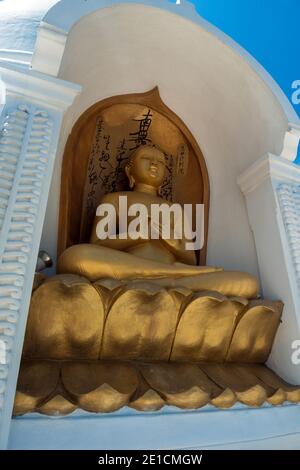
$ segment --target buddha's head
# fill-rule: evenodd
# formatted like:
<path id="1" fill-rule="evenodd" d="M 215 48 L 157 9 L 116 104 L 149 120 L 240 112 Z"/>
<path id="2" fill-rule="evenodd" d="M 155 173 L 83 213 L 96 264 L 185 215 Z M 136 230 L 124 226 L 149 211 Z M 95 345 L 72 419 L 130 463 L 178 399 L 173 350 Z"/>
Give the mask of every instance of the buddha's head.
<path id="1" fill-rule="evenodd" d="M 132 155 L 128 164 L 127 164 L 125 169 L 129 182 L 131 188 L 137 185 L 146 185 L 154 188 L 157 192 L 164 181 L 166 169 L 166 162 L 164 153 L 155 146 L 145 145 L 138 148 Z"/>

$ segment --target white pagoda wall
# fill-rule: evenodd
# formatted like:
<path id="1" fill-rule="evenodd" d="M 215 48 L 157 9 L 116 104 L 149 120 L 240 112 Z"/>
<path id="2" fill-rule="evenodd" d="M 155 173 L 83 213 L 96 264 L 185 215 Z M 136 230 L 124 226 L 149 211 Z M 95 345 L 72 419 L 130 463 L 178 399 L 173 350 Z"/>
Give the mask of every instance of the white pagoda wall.
<path id="1" fill-rule="evenodd" d="M 299 174 L 289 161 L 294 159 L 299 138 L 299 121 L 288 102 L 273 81 L 245 52 L 183 5 L 178 16 L 174 14 L 176 7 L 165 0 L 144 0 L 148 5 L 116 5 L 123 0 L 61 0 L 46 16 L 41 26 L 33 59 L 33 70 L 5 65 L 0 70 L 10 104 L 25 99 L 33 116 L 36 105 L 45 107 L 56 123 L 60 123 L 62 113 L 72 103 L 80 88 L 53 78 L 58 77 L 82 85 L 82 91 L 65 116 L 60 136 L 42 243 L 43 248 L 55 254 L 60 182 L 61 160 L 67 137 L 79 116 L 92 104 L 111 95 L 145 91 L 158 84 L 163 99 L 186 123 L 198 141 L 206 159 L 212 188 L 208 263 L 221 264 L 228 269 L 243 269 L 258 275 L 257 252 L 262 285 L 267 295 L 281 298 L 285 304 L 283 322 L 272 353 L 271 364 L 290 381 L 299 382 L 299 366 L 291 364 L 291 344 L 299 335 L 300 292 L 298 278 L 299 260 L 292 233 L 299 225 L 291 227 L 278 201 L 278 190 L 283 186 L 291 194 L 299 185 Z M 138 417 L 138 427 L 133 416 L 120 412 L 121 417 L 75 416 L 56 421 L 30 415 L 13 420 L 9 448 L 98 448 L 108 442 L 129 448 L 161 445 L 179 448 L 243 448 L 254 445 L 258 448 L 299 447 L 299 405 L 287 405 L 277 408 L 266 406 L 258 410 L 236 408 L 222 412 L 208 409 L 206 423 L 203 411 L 192 413 L 159 413 L 154 416 Z M 14 325 L 6 324 L 1 337 L 11 335 L 9 361 L 1 370 L 0 448 L 6 447 L 30 293 L 49 183 L 59 130 L 58 124 L 50 145 L 49 164 L 41 183 L 42 196 L 37 202 L 40 211 L 33 229 L 33 241 L 28 254 L 24 258 L 27 269 L 23 288 L 17 300 L 20 305 L 19 313 L 13 316 L 8 309 L 3 318 Z M 28 131 L 22 145 L 13 184 L 16 189 L 22 176 L 21 167 L 31 153 L 26 150 L 31 137 Z M 13 200 L 6 211 L 6 227 L 10 229 L 10 216 L 17 205 Z M 287 206 L 293 217 L 299 213 L 293 200 Z M 248 210 L 236 180 L 243 173 L 238 182 L 247 199 Z M 16 294 L 5 286 L 4 294 L 12 297 Z M 255 233 L 256 249 L 253 241 L 249 220 Z M 265 229 L 264 224 L 271 219 L 272 223 Z M 167 427 L 175 433 L 164 432 Z M 130 433 L 131 426 L 136 432 Z"/>

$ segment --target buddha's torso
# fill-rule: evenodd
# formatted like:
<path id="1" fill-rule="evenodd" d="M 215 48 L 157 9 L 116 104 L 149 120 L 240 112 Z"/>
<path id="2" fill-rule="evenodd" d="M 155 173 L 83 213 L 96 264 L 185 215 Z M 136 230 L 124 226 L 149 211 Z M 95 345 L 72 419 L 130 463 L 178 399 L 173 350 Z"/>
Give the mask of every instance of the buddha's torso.
<path id="1" fill-rule="evenodd" d="M 148 232 L 148 238 L 132 240 L 130 247 L 125 247 L 122 251 L 130 253 L 144 259 L 158 261 L 169 264 L 172 264 L 177 261 L 183 261 L 175 255 L 177 251 L 184 251 L 180 245 L 183 245 L 182 240 L 172 240 L 152 239 L 150 226 L 152 221 L 151 218 L 151 210 L 154 205 L 166 204 L 170 207 L 173 203 L 163 199 L 159 196 L 137 191 L 124 191 L 107 194 L 102 200 L 100 204 L 107 203 L 114 205 L 118 221 L 119 217 L 119 198 L 122 196 L 127 198 L 127 208 L 134 204 L 142 204 L 147 208 L 149 229 Z M 194 253 L 190 251 L 189 256 L 190 260 L 183 260 L 189 264 L 196 264 L 196 258 Z M 137 217 L 135 216 L 127 216 L 127 228 L 131 221 Z"/>

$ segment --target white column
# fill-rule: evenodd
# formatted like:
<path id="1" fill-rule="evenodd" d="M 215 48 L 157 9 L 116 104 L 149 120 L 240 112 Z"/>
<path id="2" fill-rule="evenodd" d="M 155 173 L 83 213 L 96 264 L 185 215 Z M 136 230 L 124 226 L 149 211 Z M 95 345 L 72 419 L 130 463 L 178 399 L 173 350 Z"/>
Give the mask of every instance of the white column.
<path id="1" fill-rule="evenodd" d="M 300 167 L 283 158 L 269 154 L 258 161 L 239 177 L 238 183 L 245 196 L 250 224 L 254 235 L 259 265 L 263 293 L 264 297 L 274 300 L 279 299 L 285 303 L 282 320 L 268 364 L 282 377 L 292 383 L 300 384 L 300 366 L 292 363 L 292 345 L 295 340 L 300 340 L 300 182 Z"/>
<path id="2" fill-rule="evenodd" d="M 6 102 L 0 118 L 0 268 L 0 342 L 2 346 L 2 354 L 0 362 L 0 448 L 6 448 L 24 336 L 33 280 L 53 168 L 63 113 L 72 103 L 75 97 L 80 91 L 80 87 L 45 75 L 11 66 L 0 66 L 0 74 L 6 90 Z M 5 357 L 3 357 L 3 344 L 5 348 Z"/>

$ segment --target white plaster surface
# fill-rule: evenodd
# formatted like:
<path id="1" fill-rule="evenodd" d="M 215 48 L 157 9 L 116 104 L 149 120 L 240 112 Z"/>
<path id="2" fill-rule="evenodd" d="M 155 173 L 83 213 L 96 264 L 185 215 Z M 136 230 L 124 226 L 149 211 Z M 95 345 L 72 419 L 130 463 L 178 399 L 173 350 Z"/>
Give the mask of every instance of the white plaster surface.
<path id="1" fill-rule="evenodd" d="M 59 1 L 57 0 L 2 0 L 0 3 L 0 49 L 7 49 L 27 51 L 33 51 L 38 27 L 41 19 L 49 8 Z"/>
<path id="2" fill-rule="evenodd" d="M 159 449 L 185 450 L 218 449 L 289 449 L 300 450 L 300 406 L 287 404 L 280 407 L 272 407 L 268 406 L 258 409 L 250 409 L 240 404 L 229 410 L 217 410 L 211 406 L 195 411 L 181 411 L 175 408 L 165 408 L 159 412 L 145 414 L 126 408 L 120 411 L 107 415 L 95 415 L 82 412 L 77 412 L 69 417 L 61 418 L 51 418 L 35 415 L 14 419 L 12 423 L 9 445 L 9 449 L 91 449 L 95 450 L 116 449 Z"/>
<path id="3" fill-rule="evenodd" d="M 292 343 L 300 338 L 300 293 L 298 277 L 299 265 L 299 236 L 300 232 L 299 207 L 299 199 L 300 167 L 287 160 L 273 155 L 267 155 L 253 164 L 238 180 L 240 186 L 246 198 L 249 220 L 254 234 L 258 259 L 262 289 L 265 297 L 274 300 L 281 300 L 284 304 L 282 322 L 277 333 L 271 355 L 269 359 L 269 364 L 281 377 L 294 384 L 300 383 L 300 366 L 292 362 Z"/>

